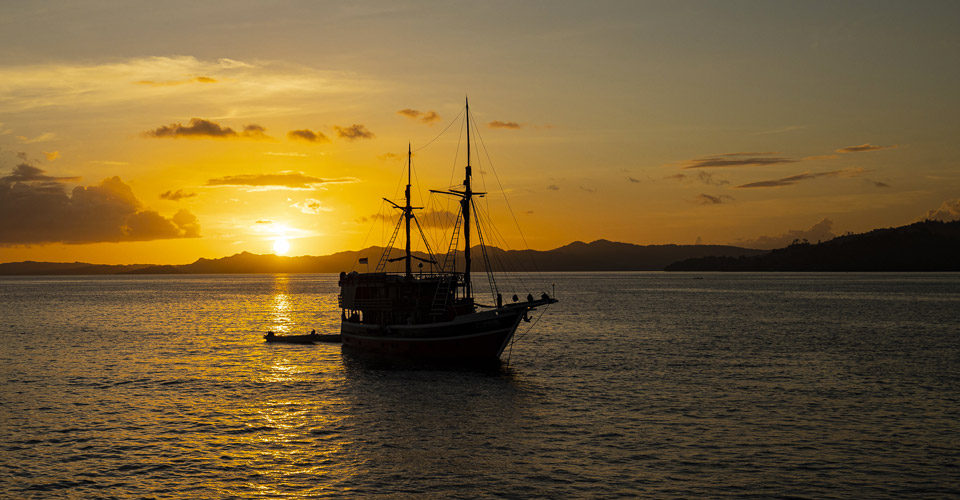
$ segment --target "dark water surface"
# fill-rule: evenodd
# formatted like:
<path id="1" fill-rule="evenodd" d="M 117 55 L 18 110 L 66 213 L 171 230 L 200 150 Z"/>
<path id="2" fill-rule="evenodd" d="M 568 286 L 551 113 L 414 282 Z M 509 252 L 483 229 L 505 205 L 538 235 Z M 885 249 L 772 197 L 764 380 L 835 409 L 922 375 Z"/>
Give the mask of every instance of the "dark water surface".
<path id="1" fill-rule="evenodd" d="M 389 369 L 344 355 L 338 345 L 295 346 L 263 343 L 263 331 L 335 333 L 338 328 L 335 275 L 0 278 L 0 498 L 279 498 L 322 497 L 461 498 L 771 498 L 960 498 L 960 274 L 773 275 L 624 273 L 548 275 L 560 299 L 512 349 L 509 362 L 494 370 Z"/>

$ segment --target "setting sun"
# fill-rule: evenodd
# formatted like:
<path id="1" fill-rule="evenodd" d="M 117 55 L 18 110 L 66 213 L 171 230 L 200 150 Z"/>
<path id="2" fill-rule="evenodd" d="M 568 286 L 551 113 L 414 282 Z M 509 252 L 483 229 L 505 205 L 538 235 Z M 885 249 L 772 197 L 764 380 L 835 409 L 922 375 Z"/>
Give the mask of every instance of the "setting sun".
<path id="1" fill-rule="evenodd" d="M 290 247 L 288 240 L 281 238 L 274 241 L 273 248 L 275 254 L 280 255 L 284 255 L 289 251 Z"/>

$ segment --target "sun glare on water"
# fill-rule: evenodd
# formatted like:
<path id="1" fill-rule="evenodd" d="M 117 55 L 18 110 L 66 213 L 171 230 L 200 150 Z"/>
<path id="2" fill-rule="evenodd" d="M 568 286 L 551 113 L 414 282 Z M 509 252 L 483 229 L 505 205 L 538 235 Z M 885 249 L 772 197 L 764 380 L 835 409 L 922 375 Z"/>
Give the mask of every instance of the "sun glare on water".
<path id="1" fill-rule="evenodd" d="M 276 255 L 284 255 L 289 251 L 290 247 L 288 240 L 281 238 L 274 241 L 273 248 Z"/>

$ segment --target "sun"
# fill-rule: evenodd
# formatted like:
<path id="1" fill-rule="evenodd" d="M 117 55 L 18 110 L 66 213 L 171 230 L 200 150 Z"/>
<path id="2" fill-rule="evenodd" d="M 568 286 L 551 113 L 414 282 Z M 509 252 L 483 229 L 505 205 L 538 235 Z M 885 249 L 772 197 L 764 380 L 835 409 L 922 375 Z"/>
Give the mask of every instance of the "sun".
<path id="1" fill-rule="evenodd" d="M 290 245 L 287 239 L 279 238 L 274 241 L 273 248 L 275 254 L 279 255 L 283 255 L 287 253 L 290 249 Z"/>

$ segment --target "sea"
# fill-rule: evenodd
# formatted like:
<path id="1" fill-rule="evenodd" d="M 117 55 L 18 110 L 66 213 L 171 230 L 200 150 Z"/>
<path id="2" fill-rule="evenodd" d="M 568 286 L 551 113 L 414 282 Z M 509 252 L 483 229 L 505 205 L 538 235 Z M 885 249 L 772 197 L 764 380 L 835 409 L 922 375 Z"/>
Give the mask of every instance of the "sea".
<path id="1" fill-rule="evenodd" d="M 295 345 L 264 343 L 263 333 L 338 333 L 337 275 L 259 275 L 0 277 L 0 499 L 396 498 L 604 498 L 960 498 L 960 274 L 716 274 L 654 273 L 544 273 L 535 294 L 546 291 L 561 301 L 531 315 L 498 365 L 478 367 L 399 365 L 358 357 L 335 344 Z"/>

